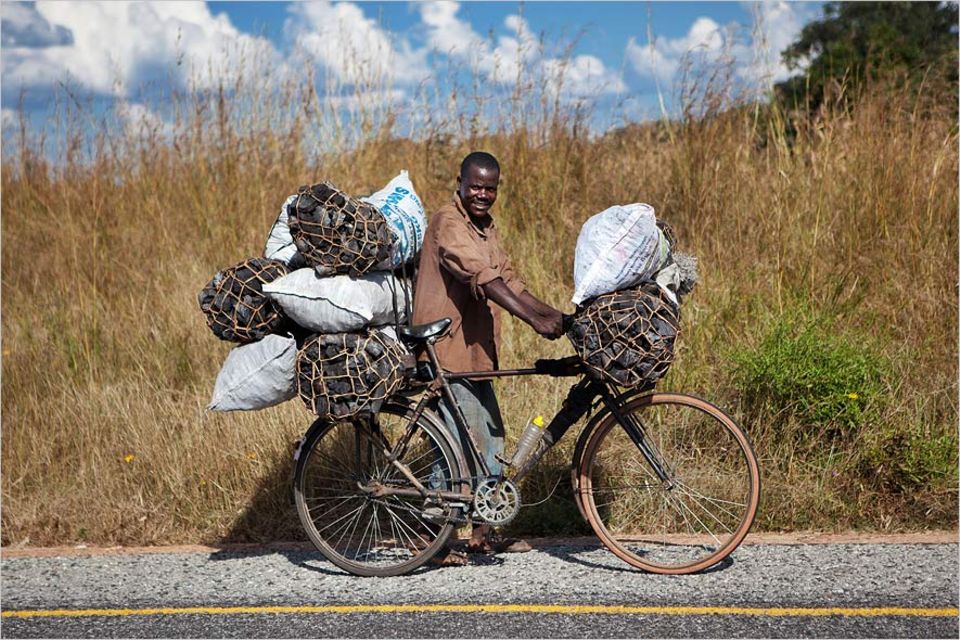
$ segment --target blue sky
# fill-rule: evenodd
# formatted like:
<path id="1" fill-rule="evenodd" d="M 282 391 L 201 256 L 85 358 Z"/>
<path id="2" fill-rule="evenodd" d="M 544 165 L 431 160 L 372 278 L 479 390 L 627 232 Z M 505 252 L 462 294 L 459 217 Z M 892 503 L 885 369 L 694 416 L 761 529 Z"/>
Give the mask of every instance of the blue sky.
<path id="1" fill-rule="evenodd" d="M 340 86 L 357 86 L 372 69 L 390 87 L 385 99 L 403 102 L 450 64 L 469 69 L 493 86 L 508 86 L 518 65 L 541 79 L 565 102 L 591 102 L 602 113 L 617 104 L 631 120 L 656 116 L 658 82 L 669 107 L 686 55 L 700 60 L 726 56 L 733 59 L 736 79 L 761 91 L 790 72 L 780 63 L 779 52 L 795 38 L 804 24 L 820 15 L 821 3 L 751 2 L 427 2 L 423 3 L 379 2 L 107 2 L 58 0 L 54 2 L 2 2 L 2 22 L 2 104 L 4 125 L 10 124 L 20 99 L 35 116 L 48 109 L 54 89 L 61 81 L 100 104 L 119 100 L 128 113 L 164 119 L 163 100 L 172 88 L 212 83 L 208 76 L 234 71 L 223 52 L 242 50 L 270 69 L 270 75 L 301 72 L 305 63 Z M 347 50 L 361 50 L 360 55 L 344 55 Z"/>

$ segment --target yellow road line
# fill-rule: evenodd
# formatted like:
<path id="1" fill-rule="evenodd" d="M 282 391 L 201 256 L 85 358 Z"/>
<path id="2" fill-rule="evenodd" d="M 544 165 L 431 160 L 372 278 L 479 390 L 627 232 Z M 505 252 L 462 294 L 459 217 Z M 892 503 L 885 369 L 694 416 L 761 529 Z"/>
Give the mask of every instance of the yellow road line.
<path id="1" fill-rule="evenodd" d="M 652 606 L 588 605 L 526 604 L 480 604 L 470 605 L 436 604 L 432 605 L 365 605 L 222 607 L 147 608 L 141 609 L 72 609 L 3 611 L 0 615 L 4 618 L 128 616 L 199 614 L 206 615 L 239 614 L 353 614 L 376 613 L 483 613 L 494 614 L 527 613 L 574 614 L 708 615 L 790 617 L 855 616 L 866 617 L 897 616 L 938 617 L 960 617 L 959 608 L 918 608 L 896 607 L 856 608 L 830 607 L 800 608 L 701 607 L 695 606 L 660 607 Z"/>

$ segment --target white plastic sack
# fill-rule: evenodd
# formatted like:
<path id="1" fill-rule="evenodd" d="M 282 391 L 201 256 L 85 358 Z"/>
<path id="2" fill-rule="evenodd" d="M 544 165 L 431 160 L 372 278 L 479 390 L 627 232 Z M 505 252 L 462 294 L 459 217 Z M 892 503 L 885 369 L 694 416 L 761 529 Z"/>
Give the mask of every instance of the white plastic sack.
<path id="1" fill-rule="evenodd" d="M 275 405 L 297 396 L 295 363 L 297 352 L 295 340 L 291 337 L 271 334 L 256 342 L 235 347 L 228 355 L 217 377 L 212 398 L 208 408 L 215 411 L 252 410 L 261 409 Z"/>
<path id="2" fill-rule="evenodd" d="M 342 275 L 319 277 L 313 268 L 303 268 L 263 285 L 263 291 L 280 306 L 288 317 L 302 327 L 320 333 L 338 333 L 358 330 L 364 327 L 394 323 L 395 309 L 400 313 L 399 322 L 405 322 L 405 298 L 403 281 L 386 272 L 376 272 L 357 277 Z M 406 296 L 411 296 L 408 289 Z"/>
<path id="3" fill-rule="evenodd" d="M 387 325 L 376 328 L 378 329 L 376 330 L 385 335 L 393 341 L 399 343 L 406 351 L 406 346 L 400 340 L 396 332 L 396 329 L 391 325 Z"/>
<path id="4" fill-rule="evenodd" d="M 297 195 L 290 195 L 284 203 L 276 220 L 269 233 L 264 252 L 264 257 L 281 261 L 287 265 L 297 252 L 288 224 L 287 206 L 296 201 Z"/>
<path id="5" fill-rule="evenodd" d="M 382 264 L 380 268 L 390 268 L 397 267 L 414 258 L 421 248 L 427 223 L 422 202 L 415 192 L 407 171 L 403 170 L 382 189 L 371 195 L 360 199 L 375 206 L 382 214 L 388 223 L 395 240 L 389 264 Z"/>
<path id="6" fill-rule="evenodd" d="M 670 248 L 669 243 L 656 225 L 654 210 L 649 204 L 638 203 L 611 207 L 593 216 L 583 225 L 577 241 L 575 257 L 574 274 L 575 293 L 571 301 L 576 304 L 596 296 L 632 286 L 652 277 L 668 261 Z"/>

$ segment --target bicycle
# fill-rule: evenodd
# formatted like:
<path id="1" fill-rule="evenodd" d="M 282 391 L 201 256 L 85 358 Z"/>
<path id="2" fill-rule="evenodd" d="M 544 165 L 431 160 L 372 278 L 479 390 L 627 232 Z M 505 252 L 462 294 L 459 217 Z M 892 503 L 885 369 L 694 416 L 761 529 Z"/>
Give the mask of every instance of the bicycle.
<path id="1" fill-rule="evenodd" d="M 474 521 L 501 527 L 510 521 L 522 505 L 517 481 L 507 471 L 492 477 L 465 422 L 448 384 L 452 380 L 532 375 L 580 376 L 576 386 L 592 385 L 591 414 L 575 445 L 571 473 L 576 505 L 603 544 L 616 555 L 635 568 L 659 574 L 686 574 L 702 571 L 724 560 L 745 538 L 756 515 L 760 493 L 760 470 L 749 439 L 730 417 L 711 403 L 691 395 L 655 392 L 650 388 L 621 392 L 569 360 L 540 360 L 533 368 L 451 374 L 440 367 L 433 345 L 450 330 L 449 318 L 434 323 L 401 329 L 399 335 L 408 346 L 425 348 L 431 366 L 419 368 L 415 383 L 387 400 L 377 414 L 344 422 L 314 421 L 295 453 L 294 498 L 300 519 L 315 547 L 336 566 L 359 576 L 395 576 L 415 570 L 439 552 L 457 527 Z M 468 450 L 464 452 L 430 404 L 445 397 Z"/>

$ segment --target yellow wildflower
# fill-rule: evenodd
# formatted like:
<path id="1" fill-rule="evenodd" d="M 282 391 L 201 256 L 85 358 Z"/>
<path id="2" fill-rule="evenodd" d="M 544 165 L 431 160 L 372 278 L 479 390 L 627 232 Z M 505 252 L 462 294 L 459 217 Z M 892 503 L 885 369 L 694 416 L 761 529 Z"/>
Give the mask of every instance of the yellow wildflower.
<path id="1" fill-rule="evenodd" d="M 134 454 L 126 454 L 123 459 L 125 463 L 130 463 L 135 460 L 135 458 Z"/>
<path id="2" fill-rule="evenodd" d="M 856 392 L 852 392 L 847 394 L 847 397 L 853 400 L 855 400 L 859 398 L 859 396 Z"/>

